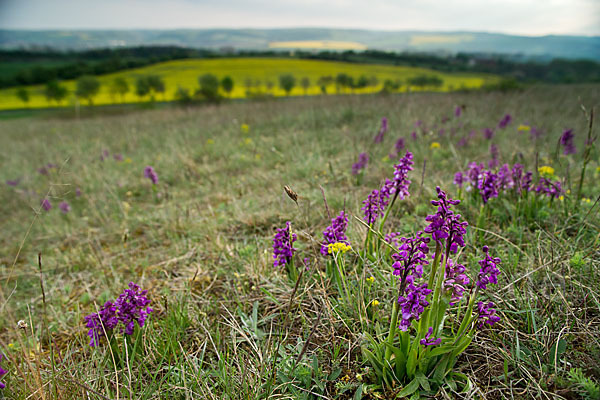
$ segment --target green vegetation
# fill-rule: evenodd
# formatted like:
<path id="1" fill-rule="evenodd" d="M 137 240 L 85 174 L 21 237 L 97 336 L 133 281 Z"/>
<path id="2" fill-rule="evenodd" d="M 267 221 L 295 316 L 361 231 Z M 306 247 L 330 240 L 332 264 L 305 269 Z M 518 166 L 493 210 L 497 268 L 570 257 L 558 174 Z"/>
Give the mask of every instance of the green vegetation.
<path id="1" fill-rule="evenodd" d="M 213 83 L 213 91 L 216 87 L 218 97 L 236 98 L 278 96 L 287 96 L 288 92 L 280 86 L 273 84 L 283 75 L 289 75 L 296 80 L 288 95 L 322 95 L 324 89 L 326 93 L 373 93 L 381 91 L 385 80 L 404 81 L 412 77 L 434 75 L 443 80 L 443 86 L 431 89 L 442 91 L 462 89 L 477 89 L 484 85 L 498 83 L 499 77 L 477 74 L 446 74 L 418 68 L 322 61 L 279 58 L 220 58 L 200 60 L 179 60 L 97 77 L 100 84 L 100 91 L 94 98 L 94 104 L 105 104 L 143 102 L 154 100 L 168 101 L 175 100 L 175 95 L 179 88 L 187 89 L 191 93 L 197 93 L 200 88 L 199 77 L 205 74 L 212 74 L 218 81 Z M 0 110 L 20 108 L 24 105 L 16 95 L 17 89 L 0 89 Z M 43 87 L 31 86 L 26 88 L 30 94 L 29 108 L 49 107 L 43 96 Z M 61 105 L 73 105 L 76 88 L 76 81 L 64 81 L 60 83 L 69 91 L 62 99 Z M 125 84 L 133 90 L 120 92 L 114 87 L 117 79 Z M 227 92 L 221 82 L 226 77 L 230 77 L 233 83 L 231 91 Z M 407 85 L 401 88 L 402 91 L 430 90 L 430 88 L 411 87 Z M 318 79 L 334 77 L 345 79 L 340 83 Z M 306 88 L 298 84 L 301 78 L 307 78 L 310 85 Z M 200 93 L 197 97 L 208 99 Z"/>
<path id="2" fill-rule="evenodd" d="M 292 59 L 312 59 L 355 63 L 419 67 L 448 73 L 455 72 L 480 73 L 499 75 L 507 79 L 517 79 L 521 83 L 545 82 L 550 83 L 573 83 L 600 82 L 600 65 L 597 61 L 556 59 L 545 62 L 492 54 L 470 54 L 458 51 L 452 56 L 440 56 L 429 53 L 402 53 L 373 50 L 361 51 L 322 51 L 318 53 L 299 51 L 292 53 L 268 50 L 255 50 L 231 52 L 164 46 L 150 46 L 126 48 L 101 49 L 73 52 L 13 50 L 0 50 L 0 88 L 14 87 L 22 85 L 45 84 L 52 80 L 70 80 L 86 75 L 101 75 L 139 68 L 172 60 L 253 57 L 263 58 L 274 57 Z"/>
<path id="3" fill-rule="evenodd" d="M 276 101 L 226 103 L 218 107 L 164 108 L 103 117 L 97 108 L 83 109 L 79 120 L 63 111 L 42 110 L 39 116 L 1 121 L 0 214 L 4 225 L 0 233 L 0 346 L 5 398 L 20 400 L 39 398 L 70 400 L 85 398 L 344 399 L 396 398 L 419 391 L 434 397 L 522 399 L 541 398 L 597 398 L 600 380 L 598 311 L 600 307 L 598 180 L 600 176 L 600 153 L 589 135 L 597 136 L 597 126 L 591 125 L 589 105 L 600 103 L 598 85 L 527 88 L 525 92 L 417 93 L 388 95 L 299 97 Z M 399 294 L 389 252 L 363 250 L 364 243 L 383 244 L 362 222 L 362 203 L 394 170 L 396 144 L 399 137 L 414 155 L 409 198 L 397 200 L 382 229 L 407 235 L 423 229 L 438 185 L 463 202 L 452 207 L 469 225 L 460 259 L 468 274 L 476 280 L 485 243 L 491 255 L 502 259 L 498 284 L 483 293 L 494 304 L 501 321 L 476 331 L 452 368 L 455 380 L 435 393 L 440 376 L 419 376 L 415 386 L 386 378 L 365 357 L 369 337 L 384 338 Z M 453 186 L 454 172 L 465 170 L 471 162 L 488 164 L 493 143 L 499 163 L 520 163 L 536 175 L 551 174 L 561 181 L 565 192 L 554 200 L 532 192 L 527 198 L 498 197 L 481 206 L 481 195 Z M 153 309 L 143 328 L 136 327 L 131 336 L 114 329 L 111 342 L 102 337 L 97 347 L 90 347 L 84 317 L 119 295 L 130 281 L 146 289 Z M 347 237 L 352 249 L 343 256 L 343 268 L 333 271 L 331 257 L 320 254 L 322 232 L 342 209 L 350 216 Z M 296 281 L 290 279 L 290 266 L 273 267 L 273 231 L 289 222 L 296 236 Z M 555 148 L 564 128 L 573 128 L 576 153 L 568 156 Z M 360 152 L 368 152 L 370 159 L 359 181 L 350 171 Z M 379 145 L 373 142 L 385 115 L 390 125 Z M 156 185 L 143 175 L 149 165 L 159 174 Z M 504 129 L 497 128 L 499 120 L 509 112 L 514 121 Z M 495 135 L 488 140 L 480 130 L 494 127 Z M 44 197 L 53 205 L 47 212 L 39 205 Z M 582 163 L 588 164 L 579 196 Z M 69 204 L 69 212 L 61 212 L 61 201 Z M 454 317 L 443 323 L 458 328 Z M 466 316 L 464 304 L 454 310 Z M 285 194 L 284 184 L 298 195 Z"/>
<path id="4" fill-rule="evenodd" d="M 89 76 L 83 76 L 77 80 L 77 85 L 75 93 L 77 97 L 82 98 L 87 100 L 90 106 L 93 104 L 93 98 L 98 94 L 100 87 L 100 83 L 95 77 Z"/>
<path id="5" fill-rule="evenodd" d="M 286 75 L 281 75 L 279 78 L 279 82 L 280 88 L 284 90 L 286 94 L 286 95 L 290 96 L 289 95 L 296 84 L 296 80 L 294 76 L 290 74 L 284 74 Z M 305 92 L 306 94 L 306 90 L 305 88 Z"/>
<path id="6" fill-rule="evenodd" d="M 44 92 L 45 97 L 49 103 L 55 101 L 59 105 L 67 97 L 68 93 L 68 89 L 59 82 L 54 80 L 47 83 Z"/>
<path id="7" fill-rule="evenodd" d="M 219 97 L 219 89 L 220 83 L 218 78 L 212 74 L 208 73 L 199 77 L 198 80 L 200 87 L 198 93 L 202 96 L 207 100 L 212 101 L 216 101 Z"/>

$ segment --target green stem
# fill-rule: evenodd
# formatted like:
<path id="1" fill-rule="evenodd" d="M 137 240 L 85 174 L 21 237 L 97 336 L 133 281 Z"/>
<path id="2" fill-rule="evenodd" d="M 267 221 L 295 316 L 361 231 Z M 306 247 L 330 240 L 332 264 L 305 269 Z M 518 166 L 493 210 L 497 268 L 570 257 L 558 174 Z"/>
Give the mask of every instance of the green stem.
<path id="1" fill-rule="evenodd" d="M 391 317 L 389 332 L 387 340 L 389 346 L 386 346 L 384 365 L 388 365 L 391 358 L 393 344 L 397 327 L 398 321 L 398 304 L 397 300 L 393 303 L 392 315 L 392 319 Z"/>
<path id="2" fill-rule="evenodd" d="M 442 264 L 442 267 L 438 275 L 437 280 L 434 291 L 433 298 L 433 306 L 432 310 L 434 311 L 433 318 L 433 323 L 429 325 L 433 327 L 435 333 L 437 336 L 438 328 L 438 314 L 439 309 L 443 283 L 445 275 L 445 270 L 447 265 L 449 254 L 450 243 L 448 241 L 444 260 Z M 449 241 L 452 238 L 448 238 Z M 431 312 L 429 316 L 431 317 Z"/>
<path id="3" fill-rule="evenodd" d="M 435 281 L 436 272 L 440 262 L 441 254 L 440 249 L 441 251 L 441 245 L 438 243 L 436 243 L 435 255 L 430 275 L 428 283 L 428 288 L 432 287 Z"/>
<path id="4" fill-rule="evenodd" d="M 477 288 L 470 299 L 468 306 L 460 326 L 456 334 L 456 338 L 457 338 L 461 337 L 469 323 L 471 322 L 472 318 L 472 312 L 475 300 L 477 296 L 478 292 L 478 288 Z"/>

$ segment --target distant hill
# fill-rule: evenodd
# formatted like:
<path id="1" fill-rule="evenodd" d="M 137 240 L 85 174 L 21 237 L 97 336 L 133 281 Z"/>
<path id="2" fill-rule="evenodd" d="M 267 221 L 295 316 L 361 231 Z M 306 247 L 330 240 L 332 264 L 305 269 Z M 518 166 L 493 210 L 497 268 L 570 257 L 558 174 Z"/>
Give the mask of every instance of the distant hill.
<path id="1" fill-rule="evenodd" d="M 452 54 L 459 53 L 488 53 L 509 55 L 517 58 L 549 60 L 555 58 L 600 60 L 600 37 L 570 36 L 547 36 L 535 37 L 475 32 L 380 31 L 350 29 L 298 28 L 296 29 L 203 29 L 169 30 L 55 30 L 38 31 L 18 30 L 0 30 L 0 48 L 6 49 L 50 47 L 63 50 L 148 45 L 173 45 L 196 48 L 220 49 L 224 51 L 247 50 L 262 50 L 271 48 L 292 50 L 296 48 L 321 50 L 330 48 L 335 50 L 354 49 L 375 49 L 379 50 L 442 53 Z"/>

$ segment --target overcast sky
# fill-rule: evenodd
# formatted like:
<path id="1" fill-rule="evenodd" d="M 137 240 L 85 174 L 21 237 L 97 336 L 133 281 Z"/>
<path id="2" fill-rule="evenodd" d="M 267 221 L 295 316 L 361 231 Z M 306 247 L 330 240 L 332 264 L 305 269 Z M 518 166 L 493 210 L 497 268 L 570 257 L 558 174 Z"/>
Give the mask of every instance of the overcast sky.
<path id="1" fill-rule="evenodd" d="M 181 28 L 221 28 L 319 27 L 355 28 L 381 30 L 452 30 L 483 31 L 530 35 L 560 34 L 583 35 L 600 35 L 600 0 L 253 0 L 44 0 L 0 0 L 0 28 L 7 29 L 132 29 L 143 28 L 158 29 Z"/>

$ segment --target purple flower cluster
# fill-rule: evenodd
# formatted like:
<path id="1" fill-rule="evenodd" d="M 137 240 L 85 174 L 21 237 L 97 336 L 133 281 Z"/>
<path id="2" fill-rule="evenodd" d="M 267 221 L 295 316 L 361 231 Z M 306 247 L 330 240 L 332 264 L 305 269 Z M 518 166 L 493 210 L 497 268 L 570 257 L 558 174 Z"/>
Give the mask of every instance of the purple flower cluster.
<path id="1" fill-rule="evenodd" d="M 478 182 L 477 187 L 482 198 L 484 205 L 488 202 L 490 198 L 494 198 L 498 197 L 498 175 L 488 170 L 484 170 L 480 175 Z"/>
<path id="2" fill-rule="evenodd" d="M 114 329 L 121 323 L 123 325 L 121 331 L 127 335 L 132 335 L 134 331 L 136 322 L 141 327 L 143 327 L 148 316 L 154 310 L 149 307 L 150 301 L 146 296 L 148 290 L 140 290 L 139 286 L 131 281 L 128 286 L 119 296 L 115 302 L 107 301 L 97 313 L 92 313 L 85 317 L 86 327 L 89 328 L 88 335 L 91 339 L 89 345 L 93 347 L 99 345 L 99 340 L 105 333 Z"/>
<path id="3" fill-rule="evenodd" d="M 7 373 L 6 369 L 5 371 L 0 365 L 0 378 Z M 2 382 L 0 382 L 0 389 L 3 389 L 7 386 Z M 3 354 L 0 354 L 0 362 L 1 362 L 4 356 Z"/>
<path id="4" fill-rule="evenodd" d="M 560 181 L 552 181 L 544 177 L 540 177 L 539 183 L 535 188 L 536 193 L 541 194 L 545 194 L 553 199 L 559 197 L 563 191 Z"/>
<path id="5" fill-rule="evenodd" d="M 345 233 L 347 228 L 348 222 L 348 217 L 346 216 L 344 211 L 341 211 L 339 215 L 331 220 L 331 224 L 323 232 L 324 240 L 321 246 L 320 254 L 327 256 L 328 254 L 328 244 L 331 244 L 339 242 L 349 244 Z"/>
<path id="6" fill-rule="evenodd" d="M 393 191 L 389 191 L 394 194 L 401 199 L 407 198 L 410 194 L 408 188 L 411 182 L 408 178 L 408 172 L 413 170 L 413 155 L 411 152 L 407 152 L 404 157 L 399 160 L 398 164 L 395 165 L 394 168 Z"/>
<path id="7" fill-rule="evenodd" d="M 497 266 L 501 262 L 500 258 L 494 258 L 489 255 L 489 248 L 487 245 L 482 247 L 485 254 L 485 258 L 479 261 L 480 269 L 477 280 L 476 285 L 479 289 L 487 289 L 487 284 L 497 284 L 497 278 L 500 273 L 500 271 Z"/>
<path id="8" fill-rule="evenodd" d="M 462 107 L 460 106 L 456 106 L 455 111 L 454 109 L 454 113 L 455 117 L 460 117 L 462 113 Z"/>
<path id="9" fill-rule="evenodd" d="M 297 234 L 291 234 L 291 224 L 287 220 L 285 228 L 277 228 L 273 241 L 273 250 L 274 266 L 284 266 L 290 262 L 296 250 L 293 246 L 293 242 L 297 240 Z"/>
<path id="10" fill-rule="evenodd" d="M 491 159 L 488 163 L 489 168 L 496 168 L 499 164 L 499 151 L 498 147 L 494 144 L 490 144 L 490 153 Z"/>
<path id="11" fill-rule="evenodd" d="M 401 151 L 405 148 L 405 139 L 401 137 L 396 140 L 394 147 L 394 150 L 390 153 L 389 158 L 391 159 L 396 158 Z"/>
<path id="12" fill-rule="evenodd" d="M 560 143 L 564 148 L 563 154 L 568 155 L 576 153 L 576 148 L 573 141 L 574 139 L 573 129 L 569 129 L 564 131 L 560 138 Z"/>
<path id="13" fill-rule="evenodd" d="M 9 186 L 10 186 L 14 187 L 18 185 L 20 181 L 20 179 L 16 179 L 14 180 L 6 180 L 6 184 Z"/>
<path id="14" fill-rule="evenodd" d="M 382 117 L 381 122 L 381 126 L 379 131 L 377 135 L 375 136 L 374 141 L 376 143 L 380 143 L 382 142 L 384 138 L 384 134 L 387 132 L 388 128 L 388 120 L 386 117 Z"/>
<path id="15" fill-rule="evenodd" d="M 431 204 L 438 207 L 437 212 L 426 217 L 426 221 L 430 223 L 424 231 L 431 234 L 433 240 L 440 243 L 443 239 L 447 239 L 447 245 L 450 252 L 455 253 L 458 247 L 465 247 L 464 238 L 466 231 L 467 221 L 460 222 L 461 214 L 455 214 L 451 209 L 451 205 L 458 205 L 460 201 L 449 198 L 444 191 L 441 190 L 440 187 L 435 187 L 438 194 L 438 200 L 432 200 Z"/>
<path id="16" fill-rule="evenodd" d="M 364 214 L 364 221 L 370 225 L 374 223 L 377 219 L 379 215 L 383 211 L 380 207 L 380 190 L 374 189 L 363 202 L 363 206 L 361 209 Z"/>
<path id="17" fill-rule="evenodd" d="M 68 202 L 64 201 L 62 201 L 59 205 L 59 209 L 65 214 L 71 211 L 71 208 Z"/>
<path id="18" fill-rule="evenodd" d="M 488 140 L 491 140 L 493 137 L 495 133 L 493 129 L 489 128 L 485 128 L 483 131 L 484 138 Z"/>
<path id="19" fill-rule="evenodd" d="M 433 333 L 433 328 L 429 326 L 428 332 L 424 338 L 420 340 L 420 344 L 426 346 L 432 346 L 439 345 L 443 339 L 439 338 L 435 339 L 436 338 L 430 338 Z M 459 109 L 461 108 L 456 108 Z"/>
<path id="20" fill-rule="evenodd" d="M 478 326 L 480 329 L 484 327 L 485 323 L 491 326 L 500 321 L 500 317 L 496 316 L 496 311 L 493 307 L 495 306 L 493 302 L 486 304 L 480 301 L 477 306 L 478 320 Z"/>
<path id="21" fill-rule="evenodd" d="M 533 173 L 530 171 L 525 172 L 522 164 L 515 163 L 512 168 L 507 164 L 504 164 L 499 168 L 497 173 L 490 170 L 486 170 L 483 164 L 478 164 L 473 161 L 465 172 L 456 172 L 454 178 L 454 184 L 461 188 L 465 187 L 467 191 L 477 188 L 485 205 L 491 198 L 498 197 L 501 192 L 513 191 L 520 195 L 521 193 L 532 191 L 553 198 L 559 197 L 563 191 L 560 181 L 553 181 L 541 176 L 537 186 L 533 184 Z"/>
<path id="22" fill-rule="evenodd" d="M 49 211 L 52 207 L 52 205 L 48 198 L 44 198 L 41 202 L 42 209 L 43 208 L 45 211 Z"/>
<path id="23" fill-rule="evenodd" d="M 146 166 L 144 169 L 144 177 L 150 179 L 153 185 L 158 183 L 158 176 L 153 167 L 151 166 Z"/>
<path id="24" fill-rule="evenodd" d="M 498 128 L 503 129 L 507 127 L 512 121 L 512 116 L 509 114 L 505 114 L 503 118 L 499 121 L 498 126 Z"/>
<path id="25" fill-rule="evenodd" d="M 416 286 L 413 284 L 409 284 L 406 288 L 404 295 L 399 297 L 398 302 L 401 308 L 401 319 L 399 327 L 400 330 L 405 331 L 409 328 L 413 320 L 419 320 L 421 314 L 430 303 L 425 298 L 433 291 L 427 288 L 427 283 L 425 283 L 420 286 Z"/>
<path id="26" fill-rule="evenodd" d="M 109 151 L 106 149 L 104 149 L 101 154 L 100 157 L 100 161 L 104 161 L 105 159 L 109 157 Z"/>
<path id="27" fill-rule="evenodd" d="M 389 243 L 395 245 L 393 246 L 399 247 L 402 234 L 401 232 L 392 232 L 385 235 L 384 240 Z"/>
<path id="28" fill-rule="evenodd" d="M 369 157 L 368 154 L 363 152 L 364 153 L 360 153 L 358 157 L 358 161 L 352 165 L 352 175 L 356 175 L 363 169 L 367 166 L 369 161 Z"/>
<path id="29" fill-rule="evenodd" d="M 452 306 L 460 302 L 462 298 L 463 294 L 470 282 L 469 277 L 465 274 L 466 269 L 464 265 L 456 263 L 454 263 L 452 259 L 448 259 L 447 262 L 445 272 L 445 279 L 443 285 L 445 293 L 450 295 L 450 300 L 449 304 Z"/>
<path id="30" fill-rule="evenodd" d="M 399 241 L 396 239 L 398 249 L 397 253 L 392 254 L 392 258 L 394 262 L 392 266 L 394 268 L 393 275 L 398 276 L 401 284 L 413 284 L 416 278 L 421 278 L 423 273 L 423 266 L 429 264 L 427 257 L 429 250 L 428 245 L 430 238 L 422 236 L 423 232 L 418 232 L 414 238 L 401 237 Z"/>
<path id="31" fill-rule="evenodd" d="M 408 189 L 411 182 L 407 177 L 409 171 L 413 170 L 413 156 L 411 152 L 407 152 L 394 167 L 394 180 L 386 179 L 380 190 L 375 189 L 368 195 L 367 199 L 363 201 L 363 206 L 361 209 L 364 214 L 364 220 L 369 224 L 374 223 L 378 217 L 383 215 L 388 205 L 393 194 L 393 202 L 397 198 L 404 199 L 410 195 Z"/>

